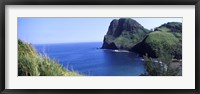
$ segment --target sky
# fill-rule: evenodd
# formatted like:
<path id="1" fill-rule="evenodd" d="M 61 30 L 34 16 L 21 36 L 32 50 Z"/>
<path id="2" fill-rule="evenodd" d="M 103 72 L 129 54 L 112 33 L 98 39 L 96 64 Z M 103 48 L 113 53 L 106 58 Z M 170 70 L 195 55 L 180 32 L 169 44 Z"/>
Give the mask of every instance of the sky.
<path id="1" fill-rule="evenodd" d="M 107 33 L 110 22 L 114 19 L 120 19 L 118 18 L 33 18 L 19 17 L 18 20 L 18 39 L 20 39 L 23 41 L 34 44 L 42 44 L 61 43 L 65 43 L 84 42 L 102 42 L 105 34 Z M 182 18 L 131 18 L 138 22 L 144 27 L 148 29 L 152 29 L 161 25 L 168 22 L 182 22 Z"/>

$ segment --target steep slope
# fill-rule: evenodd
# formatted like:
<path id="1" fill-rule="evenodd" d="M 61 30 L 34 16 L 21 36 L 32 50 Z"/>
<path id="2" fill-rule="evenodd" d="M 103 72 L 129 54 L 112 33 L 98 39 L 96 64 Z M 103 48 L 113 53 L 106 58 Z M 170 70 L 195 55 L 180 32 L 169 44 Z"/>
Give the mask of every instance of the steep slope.
<path id="1" fill-rule="evenodd" d="M 36 53 L 35 49 L 29 44 L 26 43 L 19 40 L 18 41 L 18 76 L 77 76 L 81 74 L 79 74 L 74 72 L 70 72 L 65 69 L 65 68 L 58 64 L 55 60 L 51 60 L 46 56 L 40 56 L 40 55 Z"/>
<path id="2" fill-rule="evenodd" d="M 156 31 L 149 33 L 143 40 L 143 41 L 134 46 L 131 50 L 132 51 L 140 54 L 141 55 L 149 54 L 148 55 L 148 56 L 153 57 L 158 57 L 164 55 L 171 55 L 175 58 L 177 59 L 181 59 L 182 57 L 182 24 L 178 22 L 170 22 L 166 24 L 164 24 L 160 26 L 155 29 Z"/>
<path id="3" fill-rule="evenodd" d="M 149 31 L 149 30 L 146 29 L 136 21 L 132 19 L 128 18 L 120 18 L 119 20 L 115 19 L 111 22 L 107 33 L 104 37 L 104 39 L 102 47 L 104 49 L 121 49 L 130 50 L 133 46 L 141 41 Z"/>

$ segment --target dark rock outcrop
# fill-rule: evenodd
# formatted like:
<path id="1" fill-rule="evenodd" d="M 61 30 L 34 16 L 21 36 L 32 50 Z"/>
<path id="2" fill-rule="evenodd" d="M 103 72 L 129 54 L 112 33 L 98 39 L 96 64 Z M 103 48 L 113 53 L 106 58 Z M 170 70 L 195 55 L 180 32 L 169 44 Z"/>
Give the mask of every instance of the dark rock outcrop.
<path id="1" fill-rule="evenodd" d="M 148 36 L 146 36 L 143 40 L 143 41 L 137 44 L 132 48 L 131 49 L 130 51 L 137 53 L 141 56 L 146 55 L 146 54 L 150 57 L 156 57 L 156 53 L 155 52 L 149 44 L 145 42 L 145 41 Z"/>
<path id="2" fill-rule="evenodd" d="M 112 50 L 117 49 L 118 49 L 116 45 L 115 46 L 115 42 L 114 44 L 113 42 L 109 44 L 110 43 L 104 42 L 103 46 L 101 47 L 103 48 L 110 49 L 114 49 Z"/>
<path id="3" fill-rule="evenodd" d="M 128 18 L 120 18 L 119 20 L 115 19 L 111 22 L 108 30 L 107 35 L 111 35 L 115 37 L 119 37 L 122 33 L 124 31 L 133 31 L 138 29 L 145 30 L 143 26 L 141 25 L 136 21 L 132 19 Z"/>
<path id="4" fill-rule="evenodd" d="M 114 45 L 118 48 L 116 49 L 120 49 L 124 48 L 122 49 L 128 50 L 132 47 L 137 43 L 141 41 L 149 31 L 149 30 L 146 29 L 136 21 L 130 18 L 120 18 L 119 20 L 115 19 L 111 21 L 110 26 L 109 26 L 107 34 L 105 35 L 102 47 L 104 49 L 111 49 L 114 47 L 109 47 Z M 112 44 L 112 45 L 109 44 L 113 43 Z"/>

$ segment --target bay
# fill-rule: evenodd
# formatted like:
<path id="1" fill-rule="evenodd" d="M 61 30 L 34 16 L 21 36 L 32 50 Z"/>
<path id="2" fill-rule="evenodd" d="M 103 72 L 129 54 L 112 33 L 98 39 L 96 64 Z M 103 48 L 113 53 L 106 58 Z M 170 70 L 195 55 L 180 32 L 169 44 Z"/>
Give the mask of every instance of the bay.
<path id="1" fill-rule="evenodd" d="M 115 50 L 98 49 L 102 46 L 102 42 L 92 42 L 88 43 L 70 43 L 50 44 L 35 44 L 33 45 L 39 54 L 48 56 L 52 59 L 57 60 L 59 64 L 60 64 L 70 71 L 74 71 L 84 75 L 91 76 L 137 76 L 145 72 L 144 62 L 140 60 L 142 59 L 138 55 L 132 52 Z"/>

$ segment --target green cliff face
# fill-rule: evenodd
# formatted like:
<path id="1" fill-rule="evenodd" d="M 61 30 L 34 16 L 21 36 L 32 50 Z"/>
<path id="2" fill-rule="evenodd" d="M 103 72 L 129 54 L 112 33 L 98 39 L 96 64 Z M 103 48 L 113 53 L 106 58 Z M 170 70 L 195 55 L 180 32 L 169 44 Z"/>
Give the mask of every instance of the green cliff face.
<path id="1" fill-rule="evenodd" d="M 130 50 L 133 46 L 141 41 L 146 35 L 146 34 L 150 31 L 146 29 L 136 21 L 132 19 L 128 18 L 121 18 L 118 20 L 114 19 L 110 24 L 107 34 L 104 37 L 104 42 L 102 46 L 103 49 L 121 49 Z"/>

